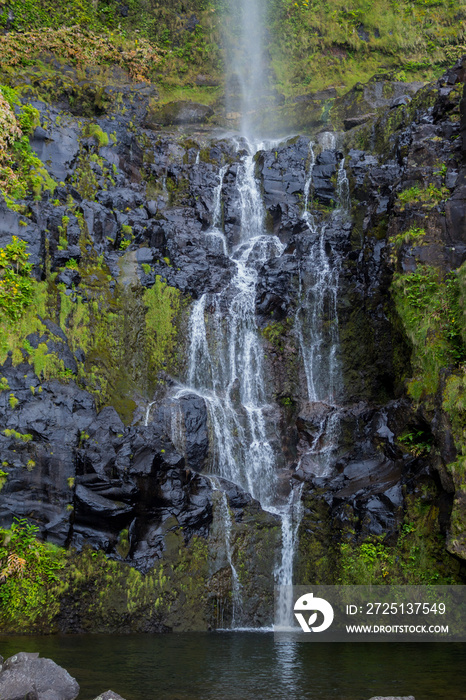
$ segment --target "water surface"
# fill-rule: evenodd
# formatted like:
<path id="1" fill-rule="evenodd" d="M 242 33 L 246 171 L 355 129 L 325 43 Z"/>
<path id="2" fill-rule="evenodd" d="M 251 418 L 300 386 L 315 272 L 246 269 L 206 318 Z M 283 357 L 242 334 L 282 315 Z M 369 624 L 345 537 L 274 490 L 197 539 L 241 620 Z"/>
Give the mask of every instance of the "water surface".
<path id="1" fill-rule="evenodd" d="M 38 651 L 42 656 L 51 658 L 64 667 L 77 679 L 81 687 L 80 700 L 90 700 L 110 688 L 127 700 L 365 700 L 377 695 L 414 695 L 417 700 L 466 700 L 466 644 L 312 644 L 284 638 L 275 640 L 272 633 L 209 633 L 197 633 L 165 635 L 16 637 L 0 637 L 0 653 L 6 657 L 20 651 Z"/>

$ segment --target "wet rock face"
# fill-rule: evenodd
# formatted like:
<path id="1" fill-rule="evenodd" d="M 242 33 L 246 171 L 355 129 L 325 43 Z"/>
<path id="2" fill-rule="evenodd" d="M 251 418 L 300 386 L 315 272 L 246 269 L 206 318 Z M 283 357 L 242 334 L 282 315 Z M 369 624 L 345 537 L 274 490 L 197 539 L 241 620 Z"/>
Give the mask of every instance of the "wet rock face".
<path id="1" fill-rule="evenodd" d="M 187 542 L 194 533 L 206 535 L 212 518 L 211 485 L 206 479 L 187 468 L 183 456 L 177 453 L 165 431 L 162 409 L 153 416 L 149 427 L 126 428 L 113 407 L 105 408 L 97 415 L 93 398 L 72 383 L 65 385 L 55 381 L 43 385 L 41 393 L 31 394 L 31 387 L 40 387 L 37 378 L 28 365 L 3 368 L 2 372 L 19 402 L 11 413 L 3 392 L 2 420 L 5 430 L 0 436 L 2 460 L 9 464 L 9 475 L 0 500 L 0 521 L 5 527 L 11 524 L 13 516 L 31 518 L 40 526 L 42 535 L 55 544 L 72 546 L 80 550 L 86 543 L 118 558 L 134 562 L 142 569 L 148 569 L 163 552 L 164 522 L 172 517 L 182 526 Z M 206 447 L 190 438 L 188 456 L 200 470 Z M 206 433 L 205 407 L 198 407 L 197 430 Z M 119 547 L 123 531 L 128 545 Z"/>
<path id="2" fill-rule="evenodd" d="M 306 454 L 306 445 L 312 444 L 320 427 L 323 415 L 329 408 L 324 406 L 314 406 L 308 414 L 301 414 L 298 425 L 305 452 L 295 477 L 306 481 L 309 495 L 324 494 L 324 499 L 330 510 L 336 530 L 344 531 L 346 525 L 351 522 L 354 526 L 353 536 L 364 539 L 371 535 L 386 536 L 395 534 L 404 516 L 403 510 L 405 485 L 412 480 L 414 474 L 428 473 L 426 465 L 405 455 L 393 439 L 402 432 L 410 417 L 409 402 L 391 402 L 382 411 L 362 404 L 351 408 L 349 406 L 341 416 L 339 448 L 334 460 L 334 468 L 330 474 L 319 475 L 319 466 L 312 457 Z"/>
<path id="3" fill-rule="evenodd" d="M 189 101 L 172 102 L 158 107 L 149 111 L 145 119 L 144 125 L 149 128 L 153 128 L 158 125 L 162 126 L 185 125 L 200 124 L 206 122 L 213 114 L 212 108 L 205 105 L 196 103 Z"/>
<path id="4" fill-rule="evenodd" d="M 298 468 L 293 475 L 304 483 L 301 541 L 297 575 L 313 583 L 339 579 L 346 564 L 342 550 L 333 555 L 328 553 L 328 542 L 351 543 L 351 547 L 380 538 L 385 543 L 396 542 L 402 523 L 411 518 L 424 531 L 426 541 L 443 540 L 443 548 L 435 552 L 440 573 L 455 571 L 458 562 L 446 554 L 445 547 L 455 555 L 464 558 L 464 538 L 457 524 L 464 521 L 464 492 L 453 484 L 451 469 L 445 467 L 456 459 L 451 426 L 441 407 L 441 396 L 434 406 L 422 406 L 416 413 L 410 401 L 400 400 L 405 391 L 402 378 L 409 375 L 411 349 L 402 332 L 390 300 L 390 287 L 396 259 L 398 273 L 413 272 L 418 264 L 433 265 L 444 273 L 457 269 L 466 260 L 464 223 L 463 174 L 465 163 L 461 137 L 464 119 L 464 105 L 458 110 L 464 73 L 461 61 L 438 84 L 418 97 L 416 111 L 408 100 L 401 100 L 358 136 L 358 145 L 364 143 L 361 134 L 365 134 L 367 150 L 355 147 L 356 139 L 348 135 L 347 169 L 353 201 L 353 216 L 345 238 L 342 227 L 324 233 L 328 252 L 340 263 L 338 314 L 341 367 L 344 385 L 343 407 L 339 413 L 339 432 L 330 472 L 315 455 L 323 426 L 331 420 L 336 408 L 322 404 L 297 404 L 295 443 Z M 443 191 L 444 202 L 435 206 L 418 201 L 402 206 L 397 194 L 416 186 L 422 191 L 431 186 Z M 394 241 L 414 226 L 426 230 L 421 245 L 401 244 L 394 257 Z M 398 438 L 415 434 L 424 435 L 424 453 L 415 455 Z M 420 525 L 421 513 L 430 513 L 430 522 Z M 399 550 L 394 569 L 406 554 Z"/>
<path id="5" fill-rule="evenodd" d="M 255 170 L 265 205 L 267 230 L 281 238 L 284 254 L 257 265 L 256 316 L 265 347 L 265 374 L 275 434 L 271 442 L 280 454 L 281 482 L 296 481 L 303 485 L 304 509 L 303 532 L 325 532 L 325 548 L 345 531 L 353 542 L 381 536 L 397 537 L 405 513 L 407 495 L 432 482 L 432 463 L 425 455 L 413 458 L 396 443 L 408 425 L 424 431 L 430 420 L 404 400 L 403 376 L 411 351 L 395 319 L 389 293 L 393 270 L 388 240 L 419 220 L 396 205 L 396 192 L 424 179 L 449 156 L 445 185 L 452 192 L 443 215 L 430 214 L 427 246 L 400 251 L 401 270 L 412 270 L 417 259 L 453 270 L 466 259 L 464 152 L 466 140 L 464 97 L 460 122 L 448 122 L 452 91 L 458 81 L 458 71 L 437 92 L 434 105 L 421 109 L 405 125 L 402 115 L 412 104 L 399 93 L 382 94 L 374 83 L 367 94 L 378 108 L 390 102 L 387 118 L 400 120 L 396 136 L 384 138 L 374 125 L 374 151 L 348 138 L 344 162 L 354 206 L 347 212 L 337 183 L 344 155 L 342 147 L 329 149 L 330 135 L 319 135 L 312 149 L 309 138 L 294 138 L 256 155 Z M 71 343 L 72 328 L 60 321 L 60 309 L 52 309 L 39 330 L 29 333 L 27 342 L 63 362 L 62 382 L 37 376 L 23 351 L 23 364 L 8 358 L 1 369 L 10 391 L 0 391 L 0 449 L 9 474 L 0 495 L 0 525 L 9 526 L 14 517 L 26 517 L 37 523 L 45 540 L 81 551 L 90 546 L 145 573 L 192 541 L 208 542 L 212 555 L 204 571 L 210 598 L 204 605 L 231 612 L 232 570 L 225 553 L 225 533 L 219 525 L 217 493 L 208 475 L 212 448 L 208 411 L 201 396 L 185 393 L 178 401 L 181 431 L 174 430 L 172 397 L 185 377 L 186 327 L 182 329 L 177 366 L 161 370 L 155 380 L 145 376 L 146 356 L 137 370 L 158 399 L 144 419 L 150 396 L 124 386 L 137 409 L 127 425 L 113 404 L 98 410 L 80 370 L 89 350 Z M 124 299 L 137 298 L 161 280 L 181 293 L 185 309 L 203 294 L 224 291 L 235 274 L 236 265 L 225 253 L 222 237 L 209 232 L 215 219 L 230 248 L 238 243 L 241 221 L 237 180 L 244 144 L 194 133 L 184 135 L 132 128 L 123 113 L 94 121 L 112 137 L 105 146 L 87 135 L 71 115 L 58 119 L 58 110 L 36 103 L 48 125 L 35 131 L 33 145 L 59 185 L 52 198 L 27 202 L 28 219 L 0 204 L 0 246 L 8 244 L 13 234 L 28 242 L 36 278 L 56 273 L 65 304 L 79 291 L 85 306 L 94 303 L 93 290 L 101 285 L 110 298 L 116 289 Z M 335 400 L 309 401 L 297 321 L 303 301 L 303 281 L 316 274 L 312 252 L 319 245 L 338 274 L 338 365 L 343 384 L 338 393 L 339 427 L 330 471 L 314 456 L 325 424 L 335 417 Z M 245 622 L 264 625 L 272 605 L 271 583 L 280 543 L 279 522 L 235 486 L 223 484 L 232 518 L 232 547 L 238 559 L 247 606 L 243 611 Z M 131 348 L 138 349 L 136 313 L 147 313 L 130 304 L 117 312 L 133 332 L 127 334 Z M 440 470 L 445 500 L 438 507 L 444 533 L 448 524 L 454 486 Z M 445 425 L 439 413 L 433 429 L 444 463 L 455 455 L 453 439 L 439 439 Z M 85 262 L 91 255 L 100 258 L 105 268 L 93 267 L 90 281 L 71 261 Z M 305 185 L 313 169 L 307 209 L 315 224 L 309 227 L 305 217 Z M 326 303 L 322 316 L 326 328 L 335 322 Z M 82 630 L 78 623 L 66 620 L 62 629 Z M 220 623 L 209 613 L 199 625 Z M 67 245 L 62 245 L 65 216 Z M 12 407 L 9 392 L 18 400 Z"/>

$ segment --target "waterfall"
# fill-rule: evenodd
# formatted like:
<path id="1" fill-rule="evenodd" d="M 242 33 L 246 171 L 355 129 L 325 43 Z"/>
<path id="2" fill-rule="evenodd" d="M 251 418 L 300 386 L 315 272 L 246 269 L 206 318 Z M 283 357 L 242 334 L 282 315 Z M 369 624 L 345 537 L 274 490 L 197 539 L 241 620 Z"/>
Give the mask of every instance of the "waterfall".
<path id="1" fill-rule="evenodd" d="M 221 488 L 218 479 L 211 477 L 211 481 L 214 492 L 219 493 L 219 514 L 222 522 L 226 556 L 231 570 L 232 578 L 232 613 L 231 626 L 234 630 L 239 622 L 241 625 L 243 606 L 242 589 L 237 570 L 234 564 L 233 558 L 232 535 L 232 521 L 226 494 Z"/>
<path id="2" fill-rule="evenodd" d="M 325 224 L 316 227 L 315 220 L 309 210 L 309 203 L 315 159 L 312 142 L 310 148 L 310 164 L 304 190 L 304 209 L 302 217 L 310 234 L 315 241 L 300 271 L 300 287 L 299 291 L 300 303 L 296 315 L 296 328 L 304 364 L 309 402 L 321 402 L 333 406 L 335 399 L 335 388 L 339 380 L 339 369 L 337 361 L 338 336 L 337 315 L 338 268 L 330 265 L 325 246 Z"/>
<path id="3" fill-rule="evenodd" d="M 214 248 L 214 253 L 220 252 L 227 256 L 228 255 L 227 242 L 222 230 L 222 193 L 224 178 L 228 169 L 228 165 L 224 165 L 220 170 L 219 177 L 219 182 L 214 192 L 212 216 L 212 225 L 206 235 L 211 238 Z"/>
<path id="4" fill-rule="evenodd" d="M 298 532 L 302 514 L 301 498 L 303 485 L 291 491 L 286 506 L 279 511 L 282 521 L 282 551 L 281 562 L 275 573 L 278 585 L 278 600 L 276 600 L 275 627 L 276 631 L 290 629 L 293 617 L 293 590 L 292 592 L 294 559 L 298 540 Z"/>
<path id="5" fill-rule="evenodd" d="M 229 255 L 237 270 L 229 285 L 218 294 L 206 294 L 194 303 L 189 324 L 189 356 L 186 387 L 204 398 L 208 409 L 212 432 L 212 470 L 216 475 L 235 483 L 248 492 L 266 508 L 274 506 L 277 475 L 274 452 L 269 441 L 274 427 L 269 425 L 267 414 L 270 407 L 266 395 L 263 361 L 262 341 L 256 325 L 255 301 L 258 270 L 265 261 L 282 253 L 283 247 L 278 238 L 263 233 L 264 214 L 259 189 L 254 176 L 254 154 L 252 150 L 242 160 L 237 175 L 237 188 L 241 205 L 241 242 Z"/>
<path id="6" fill-rule="evenodd" d="M 289 628 L 292 618 L 293 567 L 301 515 L 301 488 L 291 486 L 287 496 L 279 492 L 280 451 L 273 445 L 278 438 L 273 408 L 265 373 L 263 340 L 256 323 L 256 291 L 261 267 L 269 260 L 282 255 L 285 247 L 277 237 L 265 232 L 265 211 L 255 173 L 255 154 L 262 144 L 254 146 L 247 142 L 247 151 L 241 155 L 236 171 L 236 188 L 239 207 L 240 236 L 238 244 L 230 250 L 223 229 L 222 191 L 229 166 L 220 168 L 213 196 L 211 227 L 203 235 L 217 244 L 233 264 L 234 272 L 230 282 L 219 292 L 204 293 L 192 305 L 188 328 L 188 359 L 184 382 L 172 398 L 171 437 L 180 452 L 184 453 L 185 429 L 179 401 L 184 396 L 195 394 L 204 400 L 208 413 L 210 450 L 207 471 L 217 494 L 215 501 L 216 517 L 221 520 L 226 559 L 231 570 L 232 592 L 232 629 L 244 624 L 242 592 L 235 563 L 234 532 L 228 501 L 219 478 L 235 484 L 259 502 L 262 508 L 281 520 L 281 553 L 274 572 L 279 591 L 276 614 L 277 628 Z M 338 355 L 339 340 L 337 306 L 339 267 L 326 249 L 326 223 L 319 221 L 312 208 L 313 174 L 316 163 L 314 145 L 310 143 L 304 190 L 303 223 L 306 254 L 299 267 L 299 302 L 295 317 L 295 330 L 303 362 L 309 404 L 320 426 L 306 455 L 311 455 L 318 475 L 325 475 L 331 465 L 339 435 L 340 425 L 338 402 L 342 384 Z M 341 216 L 349 205 L 349 189 L 343 159 L 338 166 L 336 189 L 339 204 L 332 216 Z"/>
<path id="7" fill-rule="evenodd" d="M 338 170 L 336 188 L 339 211 L 347 214 L 350 210 L 350 190 L 349 183 L 345 168 L 345 159 L 341 158 Z"/>
<path id="8" fill-rule="evenodd" d="M 255 303 L 259 269 L 266 261 L 283 253 L 284 247 L 277 237 L 265 233 L 265 214 L 254 170 L 256 148 L 249 144 L 248 152 L 242 158 L 237 170 L 236 186 L 241 210 L 240 243 L 229 253 L 221 228 L 221 194 L 226 168 L 220 169 L 218 186 L 214 194 L 212 225 L 206 236 L 223 236 L 225 249 L 235 267 L 235 274 L 222 292 L 205 294 L 193 303 L 189 324 L 189 345 L 186 383 L 174 397 L 174 404 L 183 395 L 194 393 L 203 398 L 208 410 L 211 441 L 210 474 L 232 482 L 259 501 L 263 509 L 279 517 L 282 524 L 282 543 L 280 560 L 275 570 L 276 582 L 282 586 L 291 585 L 300 500 L 292 490 L 287 499 L 281 501 L 277 494 L 279 464 L 272 443 L 277 429 L 270 417 L 271 409 L 264 372 L 263 342 L 256 323 Z M 223 519 L 226 555 L 232 572 L 233 626 L 241 623 L 241 600 L 239 583 L 233 560 L 231 519 L 226 498 L 224 494 L 218 511 Z M 180 443 L 179 410 L 174 407 L 172 414 L 172 435 Z M 290 601 L 284 599 L 279 605 L 284 620 L 289 621 L 291 612 Z"/>
<path id="9" fill-rule="evenodd" d="M 227 112 L 241 115 L 241 133 L 250 139 L 254 136 L 254 113 L 262 106 L 265 92 L 266 73 L 263 46 L 264 40 L 264 0 L 228 0 L 229 12 L 229 25 L 230 31 L 226 34 L 225 39 L 227 50 Z"/>
<path id="10" fill-rule="evenodd" d="M 322 477 L 328 473 L 338 441 L 340 426 L 340 415 L 338 400 L 342 385 L 341 371 L 338 359 L 339 340 L 337 306 L 339 275 L 338 261 L 332 264 L 327 253 L 325 240 L 326 224 L 322 222 L 318 227 L 309 211 L 309 204 L 315 160 L 314 145 L 310 143 L 310 162 L 304 190 L 304 208 L 302 219 L 315 242 L 300 269 L 299 282 L 299 294 L 300 302 L 296 314 L 296 329 L 305 371 L 308 399 L 311 406 L 315 405 L 316 415 L 320 414 L 318 430 L 306 456 L 312 456 L 315 474 Z M 341 159 L 338 167 L 336 184 L 337 208 L 334 214 L 339 216 L 347 214 L 350 205 L 349 186 L 345 168 L 345 160 Z M 321 138 L 321 142 L 335 148 L 335 138 L 332 133 L 326 131 Z"/>

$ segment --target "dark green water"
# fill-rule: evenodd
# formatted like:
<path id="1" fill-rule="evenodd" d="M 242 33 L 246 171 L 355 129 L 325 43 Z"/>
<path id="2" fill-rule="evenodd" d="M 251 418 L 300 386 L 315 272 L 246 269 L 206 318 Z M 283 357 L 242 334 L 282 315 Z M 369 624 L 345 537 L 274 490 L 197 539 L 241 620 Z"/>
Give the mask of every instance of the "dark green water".
<path id="1" fill-rule="evenodd" d="M 28 637 L 0 638 L 0 653 L 6 657 L 18 651 L 38 651 L 43 656 L 52 658 L 76 677 L 81 687 L 80 700 L 90 700 L 110 688 L 129 700 L 366 700 L 375 695 L 414 695 L 417 700 L 466 700 L 466 644 L 313 644 L 284 639 L 275 640 L 273 634 L 259 633 L 227 633 L 205 634 L 190 633 L 167 635 Z"/>

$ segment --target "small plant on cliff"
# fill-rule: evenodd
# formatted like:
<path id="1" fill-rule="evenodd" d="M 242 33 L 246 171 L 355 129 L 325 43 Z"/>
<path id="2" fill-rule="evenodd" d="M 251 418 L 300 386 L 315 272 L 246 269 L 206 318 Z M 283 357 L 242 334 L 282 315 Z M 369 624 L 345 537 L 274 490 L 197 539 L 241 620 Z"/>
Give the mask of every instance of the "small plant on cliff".
<path id="1" fill-rule="evenodd" d="M 0 314 L 14 321 L 19 318 L 23 310 L 31 301 L 33 293 L 33 283 L 30 275 L 32 266 L 28 261 L 29 255 L 26 251 L 26 243 L 13 236 L 12 242 L 0 251 Z"/>
<path id="2" fill-rule="evenodd" d="M 109 138 L 108 134 L 104 132 L 98 124 L 88 124 L 83 132 L 87 136 L 95 138 L 99 145 L 99 147 L 107 146 L 109 142 Z"/>
<path id="3" fill-rule="evenodd" d="M 444 186 L 437 188 L 433 183 L 429 183 L 423 190 L 417 185 L 404 190 L 398 194 L 398 202 L 401 203 L 401 209 L 404 209 L 408 205 L 418 204 L 427 209 L 431 209 L 450 197 L 450 191 Z"/>
<path id="4" fill-rule="evenodd" d="M 412 227 L 408 229 L 408 230 L 393 237 L 390 241 L 396 251 L 399 251 L 403 245 L 420 244 L 426 233 L 425 229 L 416 227 Z"/>
<path id="5" fill-rule="evenodd" d="M 4 429 L 3 434 L 7 437 L 11 437 L 17 440 L 19 440 L 23 442 L 30 442 L 33 438 L 32 434 L 26 433 L 28 434 L 23 434 L 18 432 L 13 429 Z"/>
<path id="6" fill-rule="evenodd" d="M 432 436 L 428 434 L 423 430 L 418 430 L 414 429 L 412 430 L 406 430 L 401 437 L 398 438 L 398 442 L 411 454 L 416 457 L 426 456 L 432 450 Z"/>

